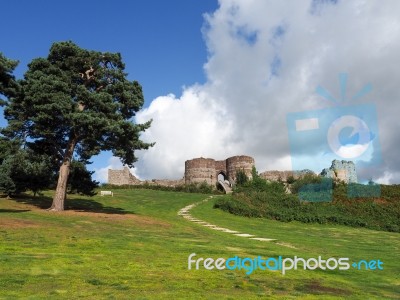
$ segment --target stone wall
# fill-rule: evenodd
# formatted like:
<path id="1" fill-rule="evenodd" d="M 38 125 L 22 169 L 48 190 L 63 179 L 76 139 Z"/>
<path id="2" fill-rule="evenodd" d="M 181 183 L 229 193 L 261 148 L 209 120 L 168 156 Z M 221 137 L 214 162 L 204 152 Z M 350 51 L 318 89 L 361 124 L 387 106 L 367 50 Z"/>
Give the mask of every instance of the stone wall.
<path id="1" fill-rule="evenodd" d="M 247 156 L 235 156 L 229 158 L 225 160 L 216 161 L 210 158 L 196 158 L 185 162 L 185 184 L 205 182 L 211 185 L 215 185 L 218 179 L 218 175 L 222 173 L 224 175 L 225 179 L 232 183 L 234 183 L 236 179 L 236 172 L 239 170 L 244 170 L 247 176 L 251 179 L 251 172 L 254 165 L 254 158 Z"/>
<path id="2" fill-rule="evenodd" d="M 315 173 L 309 170 L 293 171 L 281 171 L 274 170 L 270 171 L 266 171 L 262 173 L 259 174 L 260 177 L 269 181 L 278 181 L 287 182 L 289 177 L 293 177 L 294 179 L 298 179 L 305 175 L 306 174 L 311 174 L 315 175 Z"/>
<path id="3" fill-rule="evenodd" d="M 198 158 L 194 159 L 185 161 L 185 184 L 206 182 L 206 183 L 211 185 L 215 185 L 217 179 L 216 170 L 216 162 L 214 159 L 206 158 Z"/>
<path id="4" fill-rule="evenodd" d="M 109 169 L 108 172 L 108 182 L 109 184 L 118 185 L 129 185 L 140 184 L 140 180 L 130 173 L 130 171 L 128 167 L 124 167 L 124 169 L 120 170 L 115 170 Z"/>
<path id="5" fill-rule="evenodd" d="M 289 177 L 298 178 L 298 177 L 295 172 L 291 171 L 282 171 L 272 170 L 270 171 L 266 171 L 262 173 L 259 174 L 260 177 L 267 180 L 272 181 L 281 181 L 286 182 Z"/>
<path id="6" fill-rule="evenodd" d="M 223 172 L 224 176 L 227 176 L 227 165 L 226 167 L 227 163 L 226 160 L 222 160 L 220 161 L 216 161 L 215 164 L 215 168 L 218 174 Z"/>
<path id="7" fill-rule="evenodd" d="M 150 181 L 149 180 L 140 182 L 143 184 L 146 183 L 152 185 L 165 186 L 169 187 L 173 187 L 181 185 L 183 185 L 185 182 L 184 178 L 177 180 L 159 179 L 154 179 Z"/>
<path id="8" fill-rule="evenodd" d="M 252 169 L 255 165 L 254 158 L 247 156 L 241 155 L 243 156 L 234 156 L 227 159 L 226 162 L 227 173 L 228 179 L 231 183 L 236 181 L 236 172 L 242 169 L 250 180 L 252 177 Z"/>
<path id="9" fill-rule="evenodd" d="M 142 181 L 140 180 L 130 173 L 129 167 L 125 167 L 121 170 L 116 170 L 108 169 L 108 183 L 115 185 L 140 185 L 145 184 L 154 185 L 167 186 L 172 187 L 184 184 L 184 179 L 175 180 L 161 179 L 157 179 Z"/>

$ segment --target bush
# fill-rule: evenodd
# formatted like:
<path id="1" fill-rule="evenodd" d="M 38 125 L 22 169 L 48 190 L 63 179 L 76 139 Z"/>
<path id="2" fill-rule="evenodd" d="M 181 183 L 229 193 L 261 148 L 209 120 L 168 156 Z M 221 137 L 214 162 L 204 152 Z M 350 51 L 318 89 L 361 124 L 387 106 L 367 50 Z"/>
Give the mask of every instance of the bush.
<path id="1" fill-rule="evenodd" d="M 323 178 L 317 175 L 313 174 L 308 174 L 309 173 L 306 174 L 295 181 L 291 186 L 291 188 L 290 188 L 292 193 L 298 193 L 304 186 L 308 186 L 312 184 L 316 185 L 321 183 Z"/>
<path id="2" fill-rule="evenodd" d="M 245 185 L 249 180 L 249 179 L 244 170 L 242 169 L 236 171 L 236 185 L 241 186 Z"/>
<path id="3" fill-rule="evenodd" d="M 377 230 L 400 232 L 400 185 L 392 186 L 381 186 L 381 198 L 347 198 L 347 191 L 349 187 L 346 183 L 336 183 L 330 186 L 330 191 L 334 201 L 328 202 L 300 202 L 297 194 L 285 194 L 283 184 L 277 182 L 265 183 L 250 181 L 246 185 L 236 188 L 231 197 L 217 200 L 214 207 L 224 210 L 233 214 L 249 217 L 262 217 L 285 222 L 298 221 L 305 223 L 334 224 L 339 224 L 356 227 L 364 227 Z M 310 193 L 319 194 L 323 194 L 329 190 L 321 178 L 314 176 L 307 176 L 294 188 L 298 191 L 302 190 L 303 196 L 310 197 Z M 358 191 L 364 187 L 357 186 Z"/>
<path id="4" fill-rule="evenodd" d="M 103 189 L 146 189 L 166 191 L 181 192 L 191 193 L 212 194 L 221 194 L 222 192 L 217 190 L 213 186 L 206 183 L 207 182 L 186 184 L 174 186 L 166 186 L 162 185 L 152 184 L 145 182 L 146 183 L 135 185 L 120 185 L 102 184 L 101 187 Z"/>
<path id="5" fill-rule="evenodd" d="M 294 176 L 291 175 L 287 177 L 286 181 L 288 184 L 292 184 L 297 180 L 295 180 Z"/>

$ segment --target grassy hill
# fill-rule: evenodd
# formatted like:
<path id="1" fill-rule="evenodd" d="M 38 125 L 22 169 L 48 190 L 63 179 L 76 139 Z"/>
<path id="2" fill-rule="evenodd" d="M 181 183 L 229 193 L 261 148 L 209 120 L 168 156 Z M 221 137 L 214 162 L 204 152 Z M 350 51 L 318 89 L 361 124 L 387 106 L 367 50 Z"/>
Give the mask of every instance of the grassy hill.
<path id="1" fill-rule="evenodd" d="M 147 190 L 126 190 L 114 190 L 114 197 L 89 197 L 72 196 L 67 202 L 68 211 L 61 213 L 50 213 L 40 209 L 49 206 L 51 193 L 41 198 L 26 197 L 10 200 L 0 198 L 0 299 L 75 299 L 79 298 L 96 299 L 293 299 L 303 298 L 308 299 L 400 299 L 400 269 L 398 257 L 400 242 L 399 233 L 387 232 L 325 224 L 305 224 L 297 222 L 284 223 L 272 220 L 241 217 L 213 208 L 215 200 L 203 203 L 192 209 L 192 215 L 213 224 L 248 233 L 275 239 L 275 242 L 260 242 L 209 229 L 188 221 L 177 215 L 178 210 L 188 205 L 206 199 L 206 195 Z M 257 271 L 247 276 L 243 270 L 188 270 L 188 256 L 194 252 L 199 257 L 226 258 L 237 255 L 244 257 L 300 256 L 305 258 L 322 256 L 327 257 L 348 257 L 353 260 L 368 259 L 381 259 L 384 263 L 384 270 L 358 270 L 352 269 L 345 271 L 293 270 L 284 275 L 277 271 Z"/>

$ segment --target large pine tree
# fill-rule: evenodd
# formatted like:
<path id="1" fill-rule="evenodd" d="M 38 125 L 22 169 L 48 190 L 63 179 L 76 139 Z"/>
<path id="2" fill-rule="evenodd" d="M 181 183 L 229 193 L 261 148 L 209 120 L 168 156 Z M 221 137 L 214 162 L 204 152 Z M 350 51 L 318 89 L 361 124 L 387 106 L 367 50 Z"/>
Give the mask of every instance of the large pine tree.
<path id="1" fill-rule="evenodd" d="M 136 112 L 142 108 L 144 102 L 141 85 L 136 81 L 128 81 L 120 53 L 105 53 L 83 49 L 70 41 L 66 42 L 53 43 L 47 58 L 37 58 L 30 63 L 21 84 L 21 89 L 17 96 L 10 98 L 5 109 L 5 116 L 8 121 L 8 127 L 4 130 L 4 134 L 10 137 L 18 137 L 24 140 L 28 147 L 36 151 L 53 157 L 59 164 L 59 176 L 56 190 L 50 210 L 57 211 L 63 211 L 66 195 L 68 178 L 73 157 L 81 161 L 86 161 L 103 150 L 111 150 L 113 154 L 121 159 L 123 163 L 132 166 L 137 159 L 134 150 L 147 149 L 153 145 L 140 140 L 140 133 L 150 127 L 150 121 L 143 124 L 134 124 L 133 119 Z"/>

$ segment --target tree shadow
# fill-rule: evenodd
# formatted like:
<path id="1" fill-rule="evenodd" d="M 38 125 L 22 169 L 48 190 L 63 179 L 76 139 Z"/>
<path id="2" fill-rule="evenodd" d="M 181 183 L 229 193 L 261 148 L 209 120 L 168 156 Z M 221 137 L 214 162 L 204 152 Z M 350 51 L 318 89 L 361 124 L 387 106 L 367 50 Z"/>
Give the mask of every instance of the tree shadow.
<path id="1" fill-rule="evenodd" d="M 65 202 L 65 210 L 70 210 L 82 212 L 104 213 L 109 214 L 134 214 L 134 212 L 125 210 L 117 207 L 105 206 L 101 203 L 94 200 L 82 199 L 67 199 Z M 32 205 L 42 209 L 47 209 L 51 206 L 52 202 L 52 197 L 42 196 L 34 197 L 26 195 L 23 195 L 13 200 L 17 202 Z"/>
<path id="2" fill-rule="evenodd" d="M 0 209 L 0 213 L 21 213 L 30 211 L 31 210 L 22 209 L 24 210 L 12 209 Z"/>

